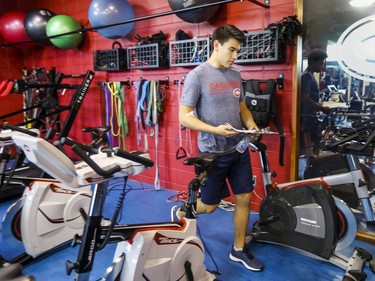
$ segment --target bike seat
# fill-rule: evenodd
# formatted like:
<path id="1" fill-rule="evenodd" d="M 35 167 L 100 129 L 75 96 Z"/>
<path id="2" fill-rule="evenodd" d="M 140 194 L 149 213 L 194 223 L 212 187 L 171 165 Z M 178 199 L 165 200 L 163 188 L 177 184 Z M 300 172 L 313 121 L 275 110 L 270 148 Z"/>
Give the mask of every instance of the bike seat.
<path id="1" fill-rule="evenodd" d="M 208 153 L 203 153 L 196 157 L 190 157 L 186 159 L 183 163 L 185 165 L 191 166 L 192 165 L 199 165 L 210 166 L 213 164 L 217 157 L 217 155 Z"/>

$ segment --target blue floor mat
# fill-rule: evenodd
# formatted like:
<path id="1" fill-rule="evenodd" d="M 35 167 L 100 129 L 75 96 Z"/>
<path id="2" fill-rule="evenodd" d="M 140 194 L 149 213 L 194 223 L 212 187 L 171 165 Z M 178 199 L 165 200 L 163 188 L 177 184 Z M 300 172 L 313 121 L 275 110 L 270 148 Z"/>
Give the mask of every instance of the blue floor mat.
<path id="1" fill-rule="evenodd" d="M 220 272 L 217 276 L 218 280 L 227 281 L 257 280 L 300 281 L 341 281 L 344 274 L 343 270 L 326 261 L 314 259 L 289 248 L 279 245 L 256 242 L 251 244 L 252 253 L 264 263 L 265 269 L 260 272 L 252 272 L 246 269 L 241 264 L 230 261 L 229 254 L 233 240 L 232 213 L 219 208 L 213 213 L 198 216 L 198 230 L 206 250 L 205 263 L 208 270 Z M 170 221 L 170 208 L 177 203 L 169 203 L 166 199 L 177 192 L 165 189 L 155 190 L 152 186 L 134 181 L 129 181 L 128 190 L 125 200 L 120 223 L 140 223 Z M 78 247 L 68 247 L 25 267 L 24 272 L 34 276 L 36 281 L 52 280 L 56 281 L 73 280 L 73 275 L 67 276 L 65 272 L 65 260 L 75 261 L 78 253 Z M 116 246 L 111 244 L 96 254 L 93 273 L 92 271 L 90 280 L 100 280 L 105 271 L 112 261 Z M 114 186 L 107 197 L 104 216 L 111 217 L 115 205 L 121 190 L 120 186 Z M 355 246 L 359 246 L 375 254 L 375 245 L 364 241 L 357 240 L 341 254 L 350 255 Z M 9 260 L 18 253 L 1 241 L 0 255 Z M 2 216 L 11 202 L 0 203 L 0 216 Z M 367 280 L 375 280 L 373 273 L 367 267 L 366 272 L 368 276 Z M 250 226 L 257 220 L 258 214 L 252 212 Z"/>

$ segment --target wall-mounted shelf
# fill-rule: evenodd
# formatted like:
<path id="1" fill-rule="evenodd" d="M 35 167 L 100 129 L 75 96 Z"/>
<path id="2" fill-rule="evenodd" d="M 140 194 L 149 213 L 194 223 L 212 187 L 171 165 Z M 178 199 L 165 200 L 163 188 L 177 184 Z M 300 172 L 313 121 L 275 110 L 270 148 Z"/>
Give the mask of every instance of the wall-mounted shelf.
<path id="1" fill-rule="evenodd" d="M 276 62 L 281 60 L 281 52 L 278 40 L 277 31 L 263 30 L 265 31 L 253 32 L 248 32 L 246 35 L 246 39 L 245 43 L 241 44 L 241 49 L 239 53 L 237 58 L 236 63 L 241 64 L 241 63 L 264 62 Z"/>
<path id="2" fill-rule="evenodd" d="M 127 46 L 128 69 L 139 69 L 156 68 L 160 68 L 168 66 L 168 46 L 162 50 L 159 44 L 155 43 L 153 44 L 147 44 L 128 47 Z"/>
<path id="3" fill-rule="evenodd" d="M 97 71 L 117 71 L 126 70 L 127 68 L 127 58 L 126 49 L 123 49 L 120 44 L 120 48 L 115 48 L 108 50 L 98 50 L 94 52 L 94 70 Z"/>
<path id="4" fill-rule="evenodd" d="M 199 64 L 208 60 L 210 53 L 210 38 L 206 37 L 207 38 L 198 38 L 186 40 L 174 41 L 169 42 L 169 56 L 170 66 L 195 66 Z"/>

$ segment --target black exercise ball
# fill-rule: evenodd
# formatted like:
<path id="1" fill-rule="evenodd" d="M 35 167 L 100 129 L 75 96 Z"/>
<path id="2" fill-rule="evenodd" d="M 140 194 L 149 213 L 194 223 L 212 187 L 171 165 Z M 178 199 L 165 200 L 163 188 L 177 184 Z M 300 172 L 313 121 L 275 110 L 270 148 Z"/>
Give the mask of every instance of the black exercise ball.
<path id="1" fill-rule="evenodd" d="M 192 23 L 198 23 L 203 22 L 209 20 L 213 16 L 214 16 L 218 9 L 219 9 L 219 5 L 215 5 L 205 8 L 191 9 L 193 10 L 183 12 L 175 13 L 179 18 L 187 22 Z M 168 0 L 170 6 L 173 11 L 199 6 L 206 4 L 218 2 L 218 0 Z"/>
<path id="2" fill-rule="evenodd" d="M 28 36 L 33 40 L 43 45 L 50 45 L 52 44 L 48 38 L 47 39 L 46 27 L 48 20 L 53 17 L 55 13 L 47 9 L 41 8 L 37 8 L 29 11 L 26 15 L 24 22 L 25 30 Z"/>

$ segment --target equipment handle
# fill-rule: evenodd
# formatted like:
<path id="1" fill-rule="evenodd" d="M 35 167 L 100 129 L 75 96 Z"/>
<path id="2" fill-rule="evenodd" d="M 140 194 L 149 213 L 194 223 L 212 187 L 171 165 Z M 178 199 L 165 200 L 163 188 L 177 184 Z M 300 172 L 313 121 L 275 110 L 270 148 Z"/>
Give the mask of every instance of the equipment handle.
<path id="1" fill-rule="evenodd" d="M 0 124 L 0 128 L 5 129 L 9 129 L 15 131 L 21 132 L 22 133 L 27 134 L 31 136 L 37 137 L 38 135 L 39 134 L 33 131 L 16 126 L 8 124 Z"/>
<path id="2" fill-rule="evenodd" d="M 68 138 L 64 137 L 60 140 L 61 145 L 62 144 L 65 144 L 69 146 L 73 147 L 74 145 L 79 146 L 80 149 L 88 153 L 93 154 L 97 154 L 98 152 L 98 150 L 94 148 L 87 145 L 82 144 L 74 141 Z"/>
<path id="3" fill-rule="evenodd" d="M 354 145 L 352 144 L 344 145 L 344 147 L 346 150 L 361 151 L 367 148 L 372 142 L 375 137 L 375 131 L 373 131 L 372 134 L 371 134 L 363 145 Z"/>
<path id="4" fill-rule="evenodd" d="M 116 44 L 118 47 L 118 49 L 122 49 L 122 46 L 120 42 L 116 41 L 114 41 L 112 45 L 112 49 L 115 49 Z"/>
<path id="5" fill-rule="evenodd" d="M 118 148 L 114 148 L 114 151 L 115 155 L 132 161 L 139 163 L 147 167 L 151 167 L 154 165 L 154 161 L 151 160 L 138 155 L 134 152 L 132 153 L 122 150 Z"/>
<path id="6" fill-rule="evenodd" d="M 333 143 L 331 143 L 325 146 L 324 149 L 329 150 L 336 148 L 339 146 L 344 144 L 358 137 L 360 135 L 357 133 L 350 135 L 349 136 L 345 138 L 340 140 Z"/>
<path id="7" fill-rule="evenodd" d="M 81 149 L 79 145 L 75 144 L 72 147 L 72 149 L 77 155 L 81 157 L 81 159 L 85 162 L 98 174 L 104 177 L 108 177 L 113 175 L 115 173 L 120 171 L 121 169 L 122 168 L 118 165 L 115 166 L 107 170 L 102 169 Z"/>

